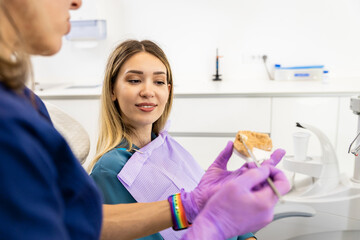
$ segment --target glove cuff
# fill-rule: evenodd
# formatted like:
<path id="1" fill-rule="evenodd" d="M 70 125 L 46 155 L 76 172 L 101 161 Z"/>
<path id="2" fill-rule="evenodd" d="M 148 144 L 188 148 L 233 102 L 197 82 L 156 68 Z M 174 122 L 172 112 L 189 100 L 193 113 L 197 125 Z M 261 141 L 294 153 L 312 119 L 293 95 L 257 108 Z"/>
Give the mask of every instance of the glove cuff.
<path id="1" fill-rule="evenodd" d="M 199 210 L 193 198 L 193 196 L 191 192 L 189 193 L 184 191 L 186 190 L 182 189 L 180 194 L 182 203 L 185 210 L 186 217 L 189 223 L 193 223 L 195 219 L 199 212 Z"/>

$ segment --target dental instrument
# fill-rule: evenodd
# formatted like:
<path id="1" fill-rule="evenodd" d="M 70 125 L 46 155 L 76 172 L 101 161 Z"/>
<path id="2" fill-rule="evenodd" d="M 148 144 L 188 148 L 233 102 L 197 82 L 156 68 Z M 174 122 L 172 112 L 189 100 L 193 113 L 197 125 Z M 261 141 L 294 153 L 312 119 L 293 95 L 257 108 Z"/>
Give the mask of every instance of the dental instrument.
<path id="1" fill-rule="evenodd" d="M 353 155 L 358 156 L 360 148 L 360 145 L 356 147 L 353 149 L 352 150 L 352 146 L 356 140 L 357 140 L 360 135 L 360 131 L 355 138 L 351 143 L 348 150 L 348 153 L 352 153 Z"/>
<path id="2" fill-rule="evenodd" d="M 273 71 L 270 71 L 268 67 L 267 60 L 268 60 L 268 56 L 266 55 L 262 55 L 262 57 L 261 57 L 263 61 L 264 66 L 268 76 L 269 80 L 274 80 Z M 274 65 L 277 66 L 279 65 Z"/>
<path id="3" fill-rule="evenodd" d="M 212 76 L 216 77 L 212 80 L 215 81 L 220 81 L 223 80 L 219 77 L 221 76 L 219 73 L 219 60 L 220 56 L 218 54 L 218 49 L 216 49 L 216 74 Z"/>
<path id="4" fill-rule="evenodd" d="M 255 164 L 258 168 L 261 167 L 261 166 L 253 153 L 248 147 L 245 142 L 244 139 L 246 140 L 247 138 L 248 137 L 240 133 L 240 139 L 246 150 L 250 156 L 250 157 Z M 283 203 L 283 199 L 281 195 L 275 186 L 273 182 L 270 177 L 266 179 L 268 180 L 267 181 L 270 186 L 279 199 L 280 202 Z"/>
<path id="5" fill-rule="evenodd" d="M 353 112 L 354 114 L 358 115 L 358 127 L 357 131 L 358 133 L 356 137 L 351 144 L 349 148 L 350 151 L 352 144 L 356 141 L 356 145 L 359 145 L 353 150 L 351 150 L 351 152 L 355 155 L 355 159 L 354 174 L 352 178 L 351 179 L 353 182 L 360 183 L 360 157 L 358 153 L 360 149 L 360 140 L 359 136 L 360 132 L 360 96 L 355 96 L 357 97 L 352 97 L 350 101 L 350 108 Z"/>

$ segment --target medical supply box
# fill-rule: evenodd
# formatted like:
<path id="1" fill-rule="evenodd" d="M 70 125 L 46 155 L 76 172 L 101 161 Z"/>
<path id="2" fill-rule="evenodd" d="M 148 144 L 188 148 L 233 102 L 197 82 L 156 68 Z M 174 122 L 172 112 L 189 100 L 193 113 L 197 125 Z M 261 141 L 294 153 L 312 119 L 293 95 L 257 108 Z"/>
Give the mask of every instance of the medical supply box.
<path id="1" fill-rule="evenodd" d="M 285 67 L 281 67 L 281 65 L 275 65 L 274 70 L 274 80 L 283 81 L 295 81 L 300 80 L 313 81 L 322 80 L 323 77 L 324 65 L 301 66 Z"/>

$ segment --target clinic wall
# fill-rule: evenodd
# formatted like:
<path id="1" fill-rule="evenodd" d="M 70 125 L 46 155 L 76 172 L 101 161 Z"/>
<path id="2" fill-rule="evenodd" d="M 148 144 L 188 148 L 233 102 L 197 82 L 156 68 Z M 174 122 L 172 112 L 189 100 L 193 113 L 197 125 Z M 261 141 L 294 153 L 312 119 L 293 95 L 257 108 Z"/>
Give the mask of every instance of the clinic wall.
<path id="1" fill-rule="evenodd" d="M 267 76 L 263 65 L 245 61 L 250 54 L 268 54 L 270 62 L 284 65 L 301 64 L 323 64 L 329 67 L 333 81 L 339 81 L 344 78 L 360 77 L 360 0 L 180 0 L 83 0 L 83 8 L 73 15 L 75 19 L 99 18 L 108 20 L 108 38 L 100 42 L 97 47 L 86 49 L 76 47 L 74 43 L 64 40 L 63 48 L 57 55 L 50 58 L 34 57 L 35 80 L 41 82 L 72 82 L 82 84 L 101 83 L 107 57 L 117 43 L 129 38 L 154 40 L 165 50 L 172 66 L 175 78 L 175 85 L 212 84 L 211 78 L 215 71 L 215 59 L 216 47 L 223 57 L 220 61 L 220 72 L 223 76 L 223 81 L 232 83 L 241 89 L 242 85 L 266 81 Z"/>

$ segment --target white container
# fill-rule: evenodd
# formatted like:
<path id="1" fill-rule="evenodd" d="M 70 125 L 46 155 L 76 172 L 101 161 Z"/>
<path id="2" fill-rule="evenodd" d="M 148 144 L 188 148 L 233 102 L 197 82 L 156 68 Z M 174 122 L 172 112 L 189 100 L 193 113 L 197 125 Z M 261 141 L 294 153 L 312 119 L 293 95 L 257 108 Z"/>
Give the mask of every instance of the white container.
<path id="1" fill-rule="evenodd" d="M 323 78 L 324 65 L 307 66 L 289 67 L 281 67 L 280 65 L 276 65 L 275 67 L 274 76 L 274 80 L 281 81 L 295 81 L 299 80 L 308 81 L 315 81 L 322 80 Z"/>
<path id="2" fill-rule="evenodd" d="M 294 158 L 295 161 L 305 161 L 307 157 L 307 153 L 308 145 L 310 134 L 305 132 L 297 132 L 293 134 Z"/>

